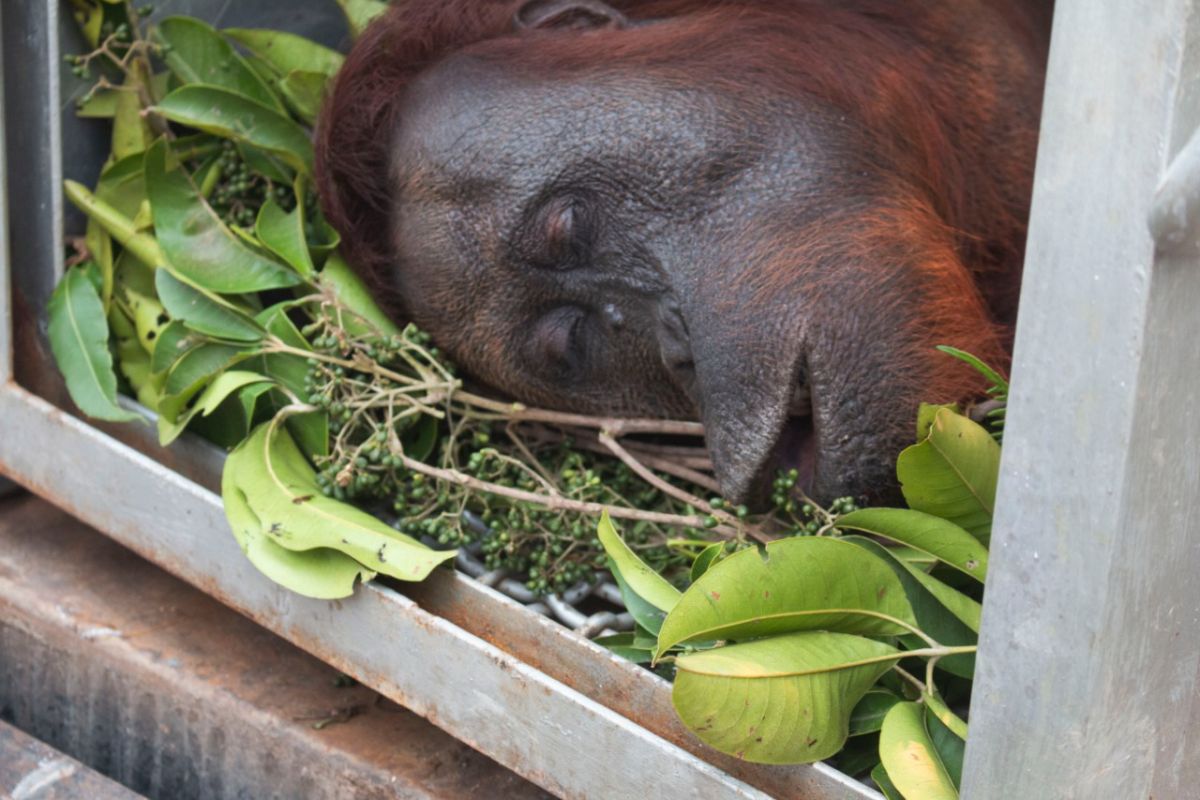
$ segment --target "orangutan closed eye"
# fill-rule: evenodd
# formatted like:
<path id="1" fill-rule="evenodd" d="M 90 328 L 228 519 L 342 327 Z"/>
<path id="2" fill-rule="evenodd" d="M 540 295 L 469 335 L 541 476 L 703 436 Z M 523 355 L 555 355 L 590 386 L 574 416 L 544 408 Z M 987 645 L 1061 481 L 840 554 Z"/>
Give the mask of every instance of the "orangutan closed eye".
<path id="1" fill-rule="evenodd" d="M 798 467 L 803 486 L 818 499 L 887 491 L 897 450 L 910 441 L 918 401 L 960 401 L 979 390 L 974 374 L 932 349 L 952 343 L 994 361 L 1002 360 L 1014 314 L 1035 145 L 1049 3 L 1035 0 L 666 0 L 509 2 L 400 0 L 356 42 L 326 103 L 318 131 L 318 171 L 325 207 L 355 262 L 398 318 L 415 321 L 473 377 L 525 402 L 589 413 L 702 419 L 721 489 L 732 500 L 762 501 L 779 466 Z"/>

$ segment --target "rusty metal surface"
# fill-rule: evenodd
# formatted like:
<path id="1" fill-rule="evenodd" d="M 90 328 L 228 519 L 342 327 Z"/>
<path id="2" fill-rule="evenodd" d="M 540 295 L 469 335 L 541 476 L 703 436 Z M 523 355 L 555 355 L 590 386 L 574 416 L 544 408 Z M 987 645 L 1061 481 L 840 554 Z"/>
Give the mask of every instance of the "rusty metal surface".
<path id="1" fill-rule="evenodd" d="M 138 800 L 141 796 L 89 769 L 77 761 L 12 726 L 0 721 L 0 798 L 7 800 Z"/>
<path id="2" fill-rule="evenodd" d="M 542 800 L 547 794 L 364 686 L 337 687 L 337 672 L 40 500 L 29 496 L 0 502 L 0 716 L 151 798 L 214 800 L 243 797 L 365 800 L 397 797 L 446 800 L 484 796 Z M 0 755 L 0 776 L 12 774 Z"/>

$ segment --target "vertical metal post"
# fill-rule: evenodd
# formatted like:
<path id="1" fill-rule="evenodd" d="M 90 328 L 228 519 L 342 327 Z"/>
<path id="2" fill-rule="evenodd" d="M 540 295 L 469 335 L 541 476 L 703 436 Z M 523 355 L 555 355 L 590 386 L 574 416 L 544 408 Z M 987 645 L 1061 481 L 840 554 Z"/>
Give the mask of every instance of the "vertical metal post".
<path id="1" fill-rule="evenodd" d="M 1200 139 L 1186 147 L 1200 116 L 1200 5 L 1194 0 L 1058 0 L 1013 372 L 1013 382 L 963 790 L 967 800 L 1194 798 L 1200 781 L 1200 233 Z"/>

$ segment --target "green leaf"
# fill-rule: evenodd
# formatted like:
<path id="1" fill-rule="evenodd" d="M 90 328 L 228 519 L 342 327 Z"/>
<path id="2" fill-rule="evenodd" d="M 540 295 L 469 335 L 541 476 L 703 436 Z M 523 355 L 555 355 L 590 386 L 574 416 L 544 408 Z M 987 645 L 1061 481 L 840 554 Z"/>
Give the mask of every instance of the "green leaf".
<path id="1" fill-rule="evenodd" d="M 905 800 L 891 781 L 887 773 L 882 764 L 880 764 L 871 771 L 871 778 L 876 784 L 881 794 L 883 794 L 886 800 Z"/>
<path id="2" fill-rule="evenodd" d="M 198 84 L 193 84 L 180 87 L 163 98 L 153 109 L 174 122 L 251 145 L 278 156 L 290 166 L 305 175 L 311 174 L 313 156 L 312 145 L 304 129 L 283 113 L 221 88 Z"/>
<path id="3" fill-rule="evenodd" d="M 641 560 L 637 555 L 618 534 L 607 512 L 603 512 L 599 521 L 597 532 L 599 540 L 614 567 L 614 572 L 619 572 L 624 581 L 632 591 L 655 607 L 669 613 L 681 597 L 681 593 L 664 578 Z"/>
<path id="4" fill-rule="evenodd" d="M 872 689 L 865 694 L 854 707 L 849 720 L 849 736 L 858 736 L 878 732 L 882 726 L 883 719 L 893 706 L 903 700 L 892 692 L 885 689 Z"/>
<path id="5" fill-rule="evenodd" d="M 141 417 L 120 407 L 117 403 L 117 382 L 108 345 L 109 335 L 108 323 L 99 293 L 89 271 L 95 272 L 95 266 L 86 264 L 68 269 L 50 297 L 47 307 L 49 318 L 49 339 L 57 364 L 65 379 L 71 398 L 81 411 L 94 418 L 115 421 L 132 421 Z"/>
<path id="6" fill-rule="evenodd" d="M 660 632 L 666 613 L 641 597 L 628 585 L 610 560 L 610 570 L 621 594 L 624 605 L 637 624 L 655 636 Z"/>
<path id="7" fill-rule="evenodd" d="M 147 264 L 156 265 L 163 263 L 164 259 L 161 251 L 154 237 L 138 232 L 130 218 L 112 205 L 99 198 L 81 184 L 67 179 L 64 183 L 64 195 L 91 220 L 95 220 L 118 242 L 141 261 Z"/>
<path id="8" fill-rule="evenodd" d="M 926 727 L 937 754 L 956 788 L 961 789 L 962 772 L 965 755 L 965 741 L 959 737 L 940 721 L 938 717 L 928 705 L 925 710 L 925 717 Z"/>
<path id="9" fill-rule="evenodd" d="M 338 4 L 342 9 L 353 37 L 359 36 L 369 23 L 387 10 L 387 4 L 381 0 L 337 0 Z"/>
<path id="10" fill-rule="evenodd" d="M 319 548 L 332 548 L 344 553 L 370 569 L 401 580 L 421 581 L 438 565 L 455 557 L 456 551 L 435 551 L 396 531 L 374 517 L 347 504 L 325 497 L 316 482 L 315 473 L 277 418 L 260 426 L 228 456 L 226 470 L 232 470 L 231 483 L 242 491 L 251 509 L 261 522 L 263 531 L 277 544 L 288 550 L 307 551 Z"/>
<path id="11" fill-rule="evenodd" d="M 159 413 L 173 421 L 193 396 L 217 375 L 248 356 L 240 347 L 209 341 L 204 341 L 185 350 L 175 361 L 167 372 L 159 407 Z"/>
<path id="12" fill-rule="evenodd" d="M 189 330 L 182 321 L 169 321 L 152 340 L 151 361 L 152 373 L 165 375 L 172 365 L 188 351 L 208 341 L 207 337 Z"/>
<path id="13" fill-rule="evenodd" d="M 305 380 L 308 369 L 305 357 L 286 353 L 273 353 L 254 357 L 245 366 L 270 377 L 297 397 L 303 399 L 306 395 Z M 327 455 L 329 442 L 328 415 L 323 410 L 309 413 L 290 415 L 287 419 L 287 425 L 303 452 L 310 457 Z M 285 303 L 279 303 L 260 312 L 255 319 L 273 335 L 289 346 L 304 351 L 311 351 L 311 347 L 287 316 Z M 266 396 L 277 410 L 287 403 L 277 401 L 278 392 L 273 392 Z"/>
<path id="14" fill-rule="evenodd" d="M 958 793 L 937 752 L 924 724 L 924 711 L 922 706 L 913 702 L 903 702 L 893 707 L 885 717 L 880 736 L 880 751 L 881 761 L 891 781 L 905 800 L 957 800 Z"/>
<path id="15" fill-rule="evenodd" d="M 166 145 L 161 139 L 146 152 L 144 161 L 146 183 L 152 205 L 158 241 L 173 271 L 194 285 L 215 293 L 238 293 L 293 286 L 303 280 L 293 270 L 261 255 L 241 242 L 219 218 L 181 168 L 168 171 L 166 167 Z"/>
<path id="16" fill-rule="evenodd" d="M 277 96 L 223 37 L 207 24 L 192 17 L 171 17 L 161 21 L 153 32 L 153 37 L 166 46 L 164 61 L 181 83 L 216 86 L 260 104 L 274 108 L 280 112 L 284 110 Z"/>
<path id="17" fill-rule="evenodd" d="M 955 568 L 982 583 L 987 575 L 988 551 L 975 537 L 957 525 L 942 518 L 918 511 L 908 509 L 866 508 L 838 517 L 835 525 L 840 529 L 850 529 L 862 531 L 920 550 Z"/>
<path id="18" fill-rule="evenodd" d="M 119 159 L 142 152 L 150 145 L 154 138 L 149 126 L 142 114 L 141 100 L 135 88 L 142 80 L 141 76 L 145 70 L 135 62 L 132 71 L 123 84 L 124 90 L 117 92 L 112 125 L 112 158 Z"/>
<path id="19" fill-rule="evenodd" d="M 153 412 L 157 410 L 161 381 L 157 381 L 152 373 L 149 353 L 143 348 L 134 325 L 122 309 L 114 305 L 109 310 L 108 317 L 118 368 L 136 394 L 137 401 Z"/>
<path id="20" fill-rule="evenodd" d="M 293 113 L 310 126 L 315 124 L 325 97 L 328 75 L 318 72 L 295 70 L 290 72 L 278 82 L 278 88 Z"/>
<path id="21" fill-rule="evenodd" d="M 636 643 L 635 633 L 627 632 L 606 636 L 598 637 L 592 641 L 613 653 L 634 663 L 645 664 L 651 662 L 653 655 L 653 649 L 640 647 Z"/>
<path id="22" fill-rule="evenodd" d="M 876 555 L 891 567 L 903 586 L 920 629 L 941 644 L 950 646 L 973 645 L 977 643 L 980 605 L 972 599 L 914 567 L 895 555 L 891 550 L 866 537 L 848 536 L 842 540 L 859 545 Z M 975 659 L 973 654 L 957 654 L 940 659 L 938 665 L 950 673 L 969 679 L 974 674 Z M 924 647 L 926 643 L 912 636 L 912 646 Z"/>
<path id="23" fill-rule="evenodd" d="M 1009 390 L 1009 384 L 1007 379 L 976 356 L 966 351 L 947 345 L 937 345 L 936 349 L 962 361 L 971 366 L 984 377 L 988 380 L 992 387 L 989 392 L 1007 396 Z"/>
<path id="24" fill-rule="evenodd" d="M 901 584 L 887 564 L 858 546 L 827 537 L 800 537 L 776 541 L 766 546 L 765 555 L 753 547 L 727 557 L 689 587 L 666 618 L 659 635 L 659 657 L 671 647 L 682 642 L 749 638 L 798 631 L 821 629 L 856 634 L 885 636 L 907 633 L 916 620 Z"/>
<path id="25" fill-rule="evenodd" d="M 872 685 L 903 655 L 886 644 L 862 637 L 822 631 L 805 631 L 678 656 L 672 700 L 683 722 L 709 746 L 752 762 L 777 764 L 808 763 L 832 756 L 847 740 L 851 712 Z"/>
<path id="26" fill-rule="evenodd" d="M 236 40 L 282 75 L 297 70 L 305 70 L 321 73 L 328 77 L 335 75 L 345 59 L 340 53 L 299 35 L 283 31 L 263 29 L 229 28 L 223 29 L 222 33 Z"/>
<path id="27" fill-rule="evenodd" d="M 299 198 L 296 208 L 291 212 L 286 212 L 270 197 L 261 207 L 255 224 L 255 233 L 266 247 L 289 264 L 298 272 L 306 278 L 311 277 L 316 273 L 305 238 L 303 212 L 303 199 Z"/>
<path id="28" fill-rule="evenodd" d="M 217 375 L 200 394 L 197 401 L 181 416 L 174 421 L 168 421 L 165 415 L 160 415 L 158 429 L 160 445 L 166 446 L 176 439 L 197 415 L 210 416 L 231 394 L 247 386 L 270 381 L 265 377 L 253 372 L 230 370 Z"/>
<path id="29" fill-rule="evenodd" d="M 300 595 L 320 599 L 336 599 L 351 596 L 358 581 L 372 580 L 376 573 L 364 567 L 345 554 L 329 548 L 320 548 L 304 551 L 292 551 L 279 546 L 264 533 L 261 521 L 247 502 L 245 494 L 234 480 L 234 472 L 227 461 L 222 477 L 222 498 L 227 519 L 238 543 L 252 564 L 269 579 Z"/>
<path id="30" fill-rule="evenodd" d="M 693 584 L 696 581 L 707 572 L 709 568 L 720 561 L 724 555 L 724 543 L 718 542 L 705 547 L 695 558 L 690 570 L 690 579 Z"/>
<path id="31" fill-rule="evenodd" d="M 957 404 L 935 404 L 921 403 L 918 411 L 916 440 L 919 442 L 924 440 L 928 437 L 935 418 L 939 410 L 945 409 L 953 413 L 959 413 Z"/>
<path id="32" fill-rule="evenodd" d="M 157 293 L 167 312 L 174 318 L 183 322 L 192 330 L 217 338 L 236 341 L 253 342 L 261 340 L 266 332 L 253 318 L 224 299 L 185 283 L 166 270 L 157 270 L 156 275 Z"/>
<path id="33" fill-rule="evenodd" d="M 941 517 L 965 529 L 987 546 L 990 536 L 1000 458 L 1000 447 L 992 438 L 986 429 L 964 416 L 942 409 L 937 412 L 926 440 L 904 450 L 898 458 L 897 473 L 905 499 L 911 508 Z"/>
<path id="34" fill-rule="evenodd" d="M 377 304 L 371 292 L 338 252 L 334 252 L 328 258 L 318 278 L 318 284 L 335 298 L 338 303 L 347 313 L 343 314 L 342 324 L 350 333 L 359 335 L 373 333 L 388 335 L 400 335 L 400 329 Z"/>

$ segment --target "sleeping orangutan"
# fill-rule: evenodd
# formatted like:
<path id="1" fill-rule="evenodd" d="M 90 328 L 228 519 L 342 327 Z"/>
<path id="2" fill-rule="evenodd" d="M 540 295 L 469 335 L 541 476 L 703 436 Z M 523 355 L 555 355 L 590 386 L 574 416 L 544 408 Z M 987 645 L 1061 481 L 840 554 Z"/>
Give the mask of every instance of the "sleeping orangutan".
<path id="1" fill-rule="evenodd" d="M 973 372 L 933 348 L 946 342 L 1002 363 L 1015 310 L 1035 146 L 1049 5 L 1045 0 L 613 0 L 441 0 L 400 0 L 355 43 L 326 103 L 318 129 L 317 162 L 324 206 L 357 267 L 397 317 L 416 322 L 474 378 L 527 403 L 594 414 L 702 419 L 718 481 L 728 499 L 762 502 L 777 468 L 794 465 L 812 497 L 879 494 L 894 486 L 893 458 L 911 440 L 917 402 L 966 400 L 981 388 Z"/>

